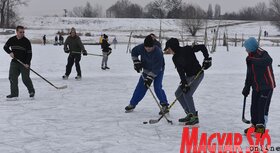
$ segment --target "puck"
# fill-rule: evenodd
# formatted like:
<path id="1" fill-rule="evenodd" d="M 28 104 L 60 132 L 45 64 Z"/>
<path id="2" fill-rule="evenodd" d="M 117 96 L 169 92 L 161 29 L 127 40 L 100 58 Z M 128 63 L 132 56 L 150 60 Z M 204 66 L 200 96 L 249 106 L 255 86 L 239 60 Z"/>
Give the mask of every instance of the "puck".
<path id="1" fill-rule="evenodd" d="M 146 122 L 143 122 L 143 124 L 147 124 L 149 122 L 144 121 Z"/>

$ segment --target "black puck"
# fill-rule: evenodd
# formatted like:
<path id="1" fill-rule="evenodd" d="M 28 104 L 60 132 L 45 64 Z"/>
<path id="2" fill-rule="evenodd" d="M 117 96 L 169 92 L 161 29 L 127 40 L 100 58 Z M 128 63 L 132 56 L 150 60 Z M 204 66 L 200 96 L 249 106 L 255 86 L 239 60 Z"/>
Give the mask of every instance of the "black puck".
<path id="1" fill-rule="evenodd" d="M 143 122 L 143 124 L 147 124 L 149 122 L 144 121 L 146 122 Z"/>

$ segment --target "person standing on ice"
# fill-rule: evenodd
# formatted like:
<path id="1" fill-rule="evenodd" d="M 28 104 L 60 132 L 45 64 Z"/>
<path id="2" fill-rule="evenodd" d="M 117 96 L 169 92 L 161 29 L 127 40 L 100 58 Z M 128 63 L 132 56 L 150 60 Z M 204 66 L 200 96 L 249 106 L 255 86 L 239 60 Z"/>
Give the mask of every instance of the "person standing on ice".
<path id="1" fill-rule="evenodd" d="M 67 80 L 71 72 L 73 64 L 75 63 L 77 74 L 78 75 L 74 78 L 77 80 L 80 80 L 82 76 L 80 67 L 81 53 L 82 52 L 84 56 L 87 56 L 87 52 L 84 47 L 84 46 L 81 41 L 80 37 L 76 34 L 76 32 L 75 28 L 71 28 L 70 32 L 70 36 L 68 36 L 64 44 L 64 51 L 65 53 L 69 53 L 68 60 L 66 67 L 66 71 L 64 76 L 63 74 L 62 78 L 65 80 Z"/>
<path id="2" fill-rule="evenodd" d="M 163 54 L 161 49 L 155 45 L 154 46 L 154 41 L 151 35 L 149 35 L 145 37 L 144 44 L 141 44 L 133 48 L 131 54 L 134 65 L 134 69 L 140 74 L 143 68 L 143 71 L 139 79 L 138 83 L 128 106 L 125 107 L 126 112 L 128 112 L 133 111 L 138 103 L 142 100 L 146 93 L 147 89 L 151 86 L 152 82 L 154 82 L 154 90 L 159 100 L 162 107 L 162 113 L 161 110 L 159 114 L 167 113 L 168 111 L 168 104 L 169 106 L 165 92 L 162 88 L 162 83 L 164 72 L 165 64 Z M 141 57 L 139 61 L 139 56 Z"/>
<path id="3" fill-rule="evenodd" d="M 43 38 L 43 45 L 46 45 L 46 35 L 44 35 Z"/>
<path id="4" fill-rule="evenodd" d="M 7 99 L 14 100 L 16 100 L 19 94 L 18 83 L 18 78 L 20 74 L 21 74 L 23 82 L 27 88 L 29 93 L 29 98 L 33 98 L 35 94 L 35 92 L 32 81 L 30 78 L 30 72 L 29 68 L 31 64 L 32 54 L 32 49 L 30 41 L 24 36 L 25 28 L 22 26 L 17 26 L 16 31 L 16 36 L 14 36 L 9 39 L 8 40 L 4 46 L 4 50 L 9 54 L 12 59 L 10 65 L 9 75 L 10 85 L 10 95 L 7 96 Z M 23 64 L 24 62 L 24 66 L 20 63 L 16 60 L 20 60 Z"/>
<path id="5" fill-rule="evenodd" d="M 246 57 L 247 71 L 245 85 L 241 93 L 246 97 L 250 94 L 250 89 L 252 86 L 252 90 L 251 113 L 251 123 L 252 123 L 251 127 L 255 127 L 255 132 L 260 133 L 264 133 L 265 131 L 267 121 L 268 117 L 269 108 L 273 90 L 276 86 L 272 66 L 272 59 L 269 55 L 268 52 L 259 47 L 258 43 L 256 39 L 251 37 L 245 41 L 244 45 L 248 54 L 247 59 Z M 247 132 L 249 128 L 244 130 L 244 133 L 248 133 Z"/>
<path id="6" fill-rule="evenodd" d="M 199 45 L 180 47 L 179 42 L 177 38 L 172 38 L 167 41 L 164 50 L 173 54 L 172 60 L 176 68 L 181 80 L 180 84 L 178 88 L 175 93 L 175 95 L 182 106 L 187 116 L 179 119 L 179 122 L 183 123 L 186 125 L 194 125 L 199 123 L 198 112 L 195 107 L 193 96 L 194 93 L 201 82 L 203 80 L 204 74 L 203 70 L 206 70 L 211 66 L 212 60 L 209 56 L 207 48 L 203 45 Z M 203 65 L 203 69 L 199 63 L 196 57 L 195 52 L 199 52 L 197 51 L 202 51 L 204 58 Z M 193 82 L 190 84 L 188 83 Z"/>
<path id="7" fill-rule="evenodd" d="M 112 50 L 109 46 L 111 45 L 108 43 L 108 37 L 105 33 L 103 36 L 102 44 L 101 45 L 103 57 L 101 65 L 101 69 L 103 70 L 110 69 L 107 65 L 108 60 L 108 56 L 111 54 Z"/>

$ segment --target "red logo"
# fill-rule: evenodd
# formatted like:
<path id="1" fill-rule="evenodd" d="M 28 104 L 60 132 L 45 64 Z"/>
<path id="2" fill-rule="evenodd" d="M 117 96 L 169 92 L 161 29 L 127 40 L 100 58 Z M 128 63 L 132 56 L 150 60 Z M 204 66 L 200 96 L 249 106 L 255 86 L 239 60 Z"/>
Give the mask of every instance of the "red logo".
<path id="1" fill-rule="evenodd" d="M 180 153 L 202 153 L 200 152 L 206 153 L 210 152 L 211 153 L 217 153 L 215 152 L 222 153 L 244 153 L 242 152 L 249 153 L 258 153 L 262 152 L 266 153 L 269 149 L 271 144 L 271 139 L 268 133 L 270 131 L 266 130 L 264 134 L 256 133 L 254 128 L 250 128 L 247 133 L 246 137 L 248 141 L 249 145 L 245 148 L 242 149 L 243 136 L 239 133 L 218 133 L 220 132 L 209 134 L 211 135 L 207 135 L 207 133 L 201 133 L 200 138 L 198 132 L 199 132 L 197 127 L 193 128 L 191 128 L 191 133 L 189 128 L 185 128 L 183 129 L 181 145 Z"/>

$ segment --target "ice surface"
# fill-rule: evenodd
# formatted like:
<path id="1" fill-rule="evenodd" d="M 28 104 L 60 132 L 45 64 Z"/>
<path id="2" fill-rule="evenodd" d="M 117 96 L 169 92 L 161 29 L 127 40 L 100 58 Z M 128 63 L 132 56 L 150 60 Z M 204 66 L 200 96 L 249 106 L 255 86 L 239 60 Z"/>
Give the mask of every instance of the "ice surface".
<path id="1" fill-rule="evenodd" d="M 142 123 L 151 119 L 157 119 L 159 110 L 149 92 L 132 113 L 124 113 L 124 107 L 128 104 L 140 75 L 134 71 L 130 55 L 125 53 L 127 45 L 118 45 L 109 58 L 109 64 L 110 70 L 105 71 L 101 70 L 101 57 L 92 56 L 82 57 L 81 64 L 83 80 L 75 81 L 76 72 L 74 66 L 68 81 L 61 78 L 64 73 L 67 57 L 62 47 L 50 45 L 45 46 L 39 45 L 33 45 L 33 51 L 32 68 L 57 86 L 68 85 L 67 89 L 57 90 L 32 73 L 31 75 L 36 91 L 35 100 L 29 101 L 27 90 L 20 79 L 19 81 L 20 95 L 20 100 L 15 102 L 9 102 L 4 99 L 9 92 L 8 73 L 10 58 L 4 51 L 0 54 L 0 136 L 0 153 L 108 153 L 112 152 L 121 153 L 179 153 L 183 126 L 178 124 L 178 118 L 183 117 L 184 113 L 179 103 L 175 104 L 168 117 L 173 120 L 174 125 L 169 125 L 164 118 L 157 124 L 151 125 Z M 218 47 L 216 53 L 211 55 L 213 59 L 213 64 L 211 68 L 205 71 L 205 77 L 194 96 L 195 103 L 200 116 L 200 132 L 206 132 L 210 134 L 216 132 L 242 132 L 248 125 L 242 123 L 241 118 L 243 99 L 241 92 L 244 84 L 246 67 L 245 62 L 246 53 L 242 47 L 231 47 L 228 53 L 224 47 Z M 274 91 L 270 109 L 268 128 L 270 132 L 273 146 L 280 146 L 280 135 L 278 131 L 280 127 L 279 118 L 280 114 L 279 107 L 279 91 L 278 86 Z M 171 59 L 171 55 L 165 55 L 166 69 L 163 83 L 169 102 L 175 100 L 174 93 L 180 81 Z M 280 71 L 278 66 L 280 53 L 278 47 L 264 47 L 274 59 L 273 63 L 276 80 L 278 83 Z M 89 53 L 101 54 L 100 46 L 85 46 Z M 246 118 L 250 119 L 249 115 L 250 97 L 246 109 Z M 243 146 L 248 145 L 244 136 Z M 202 53 L 196 53 L 201 61 Z"/>

